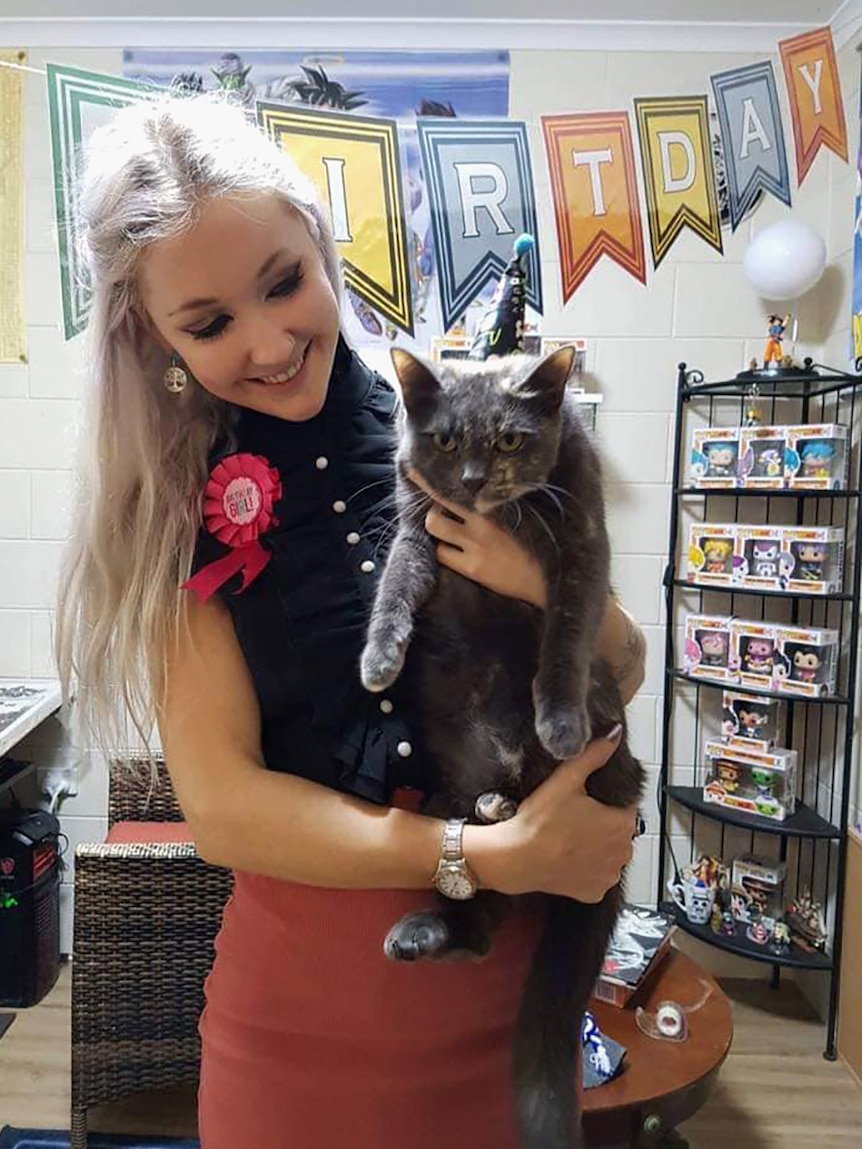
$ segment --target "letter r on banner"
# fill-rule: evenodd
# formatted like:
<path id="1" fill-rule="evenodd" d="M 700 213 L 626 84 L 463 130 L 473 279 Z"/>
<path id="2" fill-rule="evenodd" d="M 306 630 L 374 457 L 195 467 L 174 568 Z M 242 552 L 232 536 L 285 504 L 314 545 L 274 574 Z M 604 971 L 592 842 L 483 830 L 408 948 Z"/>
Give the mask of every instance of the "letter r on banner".
<path id="1" fill-rule="evenodd" d="M 476 217 L 478 209 L 485 209 L 491 218 L 498 235 L 512 234 L 515 230 L 504 214 L 500 206 L 506 199 L 509 193 L 508 181 L 505 173 L 499 165 L 489 162 L 455 162 L 453 166 L 457 174 L 463 222 L 463 238 L 474 238 L 480 235 Z M 480 182 L 491 181 L 491 187 L 480 187 Z"/>

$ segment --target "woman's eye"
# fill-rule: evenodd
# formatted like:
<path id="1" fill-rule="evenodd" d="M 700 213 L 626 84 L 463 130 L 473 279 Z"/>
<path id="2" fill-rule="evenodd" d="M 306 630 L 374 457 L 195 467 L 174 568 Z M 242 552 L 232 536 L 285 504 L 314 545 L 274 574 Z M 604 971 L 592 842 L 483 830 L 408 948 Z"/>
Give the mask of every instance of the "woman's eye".
<path id="1" fill-rule="evenodd" d="M 225 315 L 219 315 L 212 322 L 202 329 L 188 332 L 193 339 L 201 341 L 215 338 L 222 334 L 230 321 L 229 317 Z"/>
<path id="2" fill-rule="evenodd" d="M 293 294 L 298 288 L 302 282 L 303 276 L 301 269 L 297 267 L 286 276 L 270 290 L 270 296 L 283 297 Z"/>
<path id="3" fill-rule="evenodd" d="M 505 432 L 497 438 L 496 445 L 499 450 L 505 453 L 511 453 L 519 450 L 523 443 L 524 439 L 524 435 L 519 432 Z"/>
<path id="4" fill-rule="evenodd" d="M 455 439 L 451 434 L 444 432 L 438 432 L 433 435 L 434 445 L 440 450 L 446 452 L 450 452 L 456 449 L 457 444 Z"/>

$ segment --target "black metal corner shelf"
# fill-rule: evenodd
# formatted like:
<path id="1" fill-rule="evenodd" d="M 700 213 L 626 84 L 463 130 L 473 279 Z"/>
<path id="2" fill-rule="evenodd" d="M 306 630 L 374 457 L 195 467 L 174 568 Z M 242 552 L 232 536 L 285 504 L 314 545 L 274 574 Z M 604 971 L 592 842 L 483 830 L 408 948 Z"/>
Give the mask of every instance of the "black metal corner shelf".
<path id="1" fill-rule="evenodd" d="M 686 579 L 676 578 L 672 580 L 673 585 L 687 591 L 693 591 L 705 593 L 719 593 L 733 596 L 742 595 L 790 600 L 809 600 L 813 602 L 845 601 L 850 603 L 853 599 L 853 595 L 846 593 L 840 593 L 818 594 L 777 590 L 769 590 L 733 585 L 716 585 L 691 582 Z"/>
<path id="2" fill-rule="evenodd" d="M 743 935 L 735 935 L 731 937 L 716 934 L 709 925 L 698 925 L 690 922 L 674 902 L 663 902 L 660 909 L 673 917 L 680 929 L 701 941 L 730 953 L 774 966 L 827 972 L 834 970 L 834 961 L 828 954 L 817 952 L 810 953 L 793 947 L 787 954 L 778 954 L 751 941 Z"/>
<path id="3" fill-rule="evenodd" d="M 691 675 L 670 666 L 666 672 L 668 677 L 713 689 L 739 691 L 748 694 L 775 699 L 786 702 L 802 703 L 806 705 L 828 705 L 847 706 L 849 701 L 847 697 L 840 695 L 810 697 L 802 695 L 772 691 L 731 682 L 711 679 L 704 677 Z"/>
<path id="4" fill-rule="evenodd" d="M 663 582 L 666 607 L 665 664 L 659 803 L 661 843 L 657 870 L 658 900 L 673 915 L 682 930 L 708 944 L 771 967 L 771 984 L 777 985 L 783 966 L 823 972 L 830 978 L 825 1057 L 835 1060 L 850 801 L 862 588 L 862 434 L 862 359 L 855 361 L 855 375 L 806 359 L 801 368 L 743 371 L 734 378 L 711 381 L 680 362 L 677 375 L 673 475 L 667 561 Z M 673 903 L 665 903 L 668 866 L 682 859 L 681 839 L 676 830 L 671 850 L 669 813 L 676 805 L 690 812 L 687 848 L 695 861 L 699 829 L 710 822 L 721 840 L 712 848 L 725 859 L 726 839 L 738 848 L 740 831 L 750 831 L 750 853 L 764 853 L 787 865 L 786 897 L 797 897 L 807 891 L 832 908 L 828 954 L 798 949 L 782 955 L 738 935 L 727 937 L 691 923 Z M 676 647 L 684 613 L 699 613 L 704 593 L 731 596 L 731 612 L 754 620 L 837 630 L 840 638 L 839 676 L 833 696 L 810 697 L 690 675 L 681 669 Z M 841 593 L 822 595 L 745 587 L 702 585 L 680 577 L 685 572 L 681 520 L 727 521 L 842 527 L 845 533 Z M 841 424 L 847 427 L 851 472 L 846 490 L 808 490 L 694 486 L 687 477 L 691 428 L 743 426 L 752 402 L 760 406 L 762 425 Z M 780 743 L 797 751 L 797 789 L 810 803 L 797 805 L 794 815 L 781 823 L 704 801 L 701 787 L 674 784 L 674 769 L 687 770 L 678 780 L 692 782 L 691 733 L 697 768 L 705 739 L 720 737 L 720 690 L 733 690 L 782 701 Z M 692 693 L 681 689 L 689 683 L 698 689 Z"/>
<path id="5" fill-rule="evenodd" d="M 668 796 L 682 806 L 702 816 L 759 833 L 765 833 L 781 836 L 805 838 L 819 838 L 838 841 L 842 838 L 842 831 L 802 803 L 797 803 L 794 814 L 783 821 L 752 815 L 706 801 L 701 787 L 689 787 L 669 785 L 664 788 Z"/>

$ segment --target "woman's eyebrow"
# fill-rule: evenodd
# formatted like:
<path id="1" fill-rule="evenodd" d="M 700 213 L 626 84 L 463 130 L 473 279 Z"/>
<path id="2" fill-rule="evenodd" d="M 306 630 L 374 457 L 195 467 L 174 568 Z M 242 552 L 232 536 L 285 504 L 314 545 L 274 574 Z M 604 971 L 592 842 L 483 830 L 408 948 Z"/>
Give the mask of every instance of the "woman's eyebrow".
<path id="1" fill-rule="evenodd" d="M 220 302 L 214 298 L 198 298 L 187 302 L 181 305 L 168 314 L 168 317 L 172 317 L 182 312 L 210 306 Z M 260 280 L 266 276 L 273 266 L 286 252 L 281 251 L 277 251 L 266 260 L 260 269 L 257 275 L 257 279 Z"/>

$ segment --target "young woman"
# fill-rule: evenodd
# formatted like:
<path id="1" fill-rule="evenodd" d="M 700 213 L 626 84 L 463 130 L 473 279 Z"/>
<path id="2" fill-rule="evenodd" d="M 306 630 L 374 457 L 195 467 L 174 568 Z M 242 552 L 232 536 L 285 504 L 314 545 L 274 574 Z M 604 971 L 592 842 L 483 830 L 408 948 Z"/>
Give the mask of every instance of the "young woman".
<path id="1" fill-rule="evenodd" d="M 228 104 L 193 97 L 124 109 L 91 140 L 79 221 L 92 281 L 92 403 L 88 460 L 58 610 L 58 660 L 67 692 L 74 677 L 81 714 L 103 748 L 123 746 L 126 714 L 145 738 L 157 721 L 170 775 L 201 856 L 236 872 L 206 989 L 199 1119 L 203 1149 L 377 1148 L 404 1140 L 417 1149 L 445 1142 L 454 1149 L 515 1149 L 508 1055 L 522 982 L 537 935 L 530 913 L 514 914 L 485 963 L 404 967 L 386 962 L 381 940 L 403 912 L 427 904 L 441 851 L 442 823 L 415 812 L 422 785 L 422 748 L 411 741 L 409 681 L 382 698 L 365 693 L 357 677 L 366 616 L 391 531 L 394 394 L 348 347 L 340 332 L 340 278 L 333 238 L 309 183 L 285 154 Z M 585 795 L 585 778 L 610 757 L 615 742 L 599 738 L 538 790 L 505 825 L 465 827 L 462 854 L 481 885 L 511 894 L 540 890 L 595 902 L 616 882 L 630 857 L 635 812 L 604 808 Z M 429 500 L 428 529 L 439 541 L 439 561 L 499 593 L 543 605 L 542 577 L 512 537 L 474 513 L 453 520 Z M 600 644 L 630 698 L 643 676 L 643 638 L 627 614 L 610 602 Z"/>

